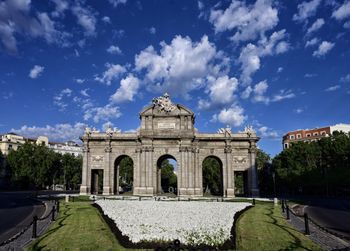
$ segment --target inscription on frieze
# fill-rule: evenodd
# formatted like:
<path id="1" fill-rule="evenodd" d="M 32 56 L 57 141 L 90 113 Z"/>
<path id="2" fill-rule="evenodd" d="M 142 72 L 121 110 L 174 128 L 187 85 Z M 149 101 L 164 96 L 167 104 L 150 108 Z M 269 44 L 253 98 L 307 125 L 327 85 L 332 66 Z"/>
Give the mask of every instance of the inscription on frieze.
<path id="1" fill-rule="evenodd" d="M 158 129 L 175 129 L 176 126 L 175 123 L 163 122 L 158 122 Z"/>

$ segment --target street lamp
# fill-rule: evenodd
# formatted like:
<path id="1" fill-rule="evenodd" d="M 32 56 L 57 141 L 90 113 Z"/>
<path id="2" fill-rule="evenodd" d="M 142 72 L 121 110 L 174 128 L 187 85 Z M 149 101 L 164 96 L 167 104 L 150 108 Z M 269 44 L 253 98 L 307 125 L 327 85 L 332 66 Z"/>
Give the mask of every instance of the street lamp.
<path id="1" fill-rule="evenodd" d="M 277 205 L 278 203 L 278 201 L 276 195 L 276 189 L 275 174 L 275 170 L 273 170 L 272 173 L 273 182 L 274 196 L 274 204 Z"/>

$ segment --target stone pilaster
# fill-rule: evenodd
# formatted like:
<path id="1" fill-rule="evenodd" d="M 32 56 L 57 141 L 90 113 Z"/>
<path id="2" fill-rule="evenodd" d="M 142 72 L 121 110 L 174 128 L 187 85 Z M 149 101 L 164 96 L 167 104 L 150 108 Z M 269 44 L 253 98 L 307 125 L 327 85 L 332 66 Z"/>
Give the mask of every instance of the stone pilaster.
<path id="1" fill-rule="evenodd" d="M 111 174 L 111 167 L 110 154 L 112 150 L 110 137 L 106 142 L 105 152 L 104 165 L 104 169 L 103 188 L 103 195 L 110 195 L 112 191 L 111 187 L 111 178 L 114 179 L 114 177 L 111 177 L 110 172 Z"/>
<path id="2" fill-rule="evenodd" d="M 250 166 L 248 172 L 248 177 L 250 192 L 251 196 L 259 196 L 259 192 L 257 176 L 256 156 L 256 149 L 255 142 L 250 142 L 251 144 L 249 150 L 249 156 Z"/>
<path id="3" fill-rule="evenodd" d="M 232 164 L 232 149 L 230 145 L 226 145 L 225 150 L 224 148 L 226 163 L 226 170 L 227 168 L 225 175 L 226 173 L 227 187 L 225 192 L 225 196 L 228 197 L 233 197 L 235 196 L 234 185 L 234 174 Z"/>
<path id="4" fill-rule="evenodd" d="M 82 183 L 80 187 L 80 194 L 82 195 L 86 195 L 90 193 L 91 180 L 89 180 L 89 175 L 88 175 L 91 171 L 89 167 L 89 163 L 88 158 L 89 160 L 89 154 L 90 150 L 89 147 L 89 143 L 87 139 L 85 142 L 84 140 L 83 152 L 83 156 L 82 175 Z"/>

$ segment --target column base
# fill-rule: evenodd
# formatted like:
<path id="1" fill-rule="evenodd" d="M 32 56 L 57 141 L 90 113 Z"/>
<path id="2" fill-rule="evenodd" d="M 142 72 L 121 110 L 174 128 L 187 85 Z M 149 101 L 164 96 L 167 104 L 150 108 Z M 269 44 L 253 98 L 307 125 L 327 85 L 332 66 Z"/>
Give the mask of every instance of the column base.
<path id="1" fill-rule="evenodd" d="M 134 187 L 133 191 L 133 195 L 138 196 L 153 196 L 154 194 L 154 188 L 152 187 Z"/>
<path id="2" fill-rule="evenodd" d="M 231 188 L 232 189 L 226 189 L 226 192 L 225 197 L 234 198 L 235 196 L 235 190 Z"/>
<path id="3" fill-rule="evenodd" d="M 90 190 L 88 186 L 80 186 L 80 195 L 89 195 L 90 193 L 90 191 L 88 190 Z"/>
<path id="4" fill-rule="evenodd" d="M 112 195 L 111 188 L 108 186 L 104 187 L 103 188 L 103 195 Z"/>

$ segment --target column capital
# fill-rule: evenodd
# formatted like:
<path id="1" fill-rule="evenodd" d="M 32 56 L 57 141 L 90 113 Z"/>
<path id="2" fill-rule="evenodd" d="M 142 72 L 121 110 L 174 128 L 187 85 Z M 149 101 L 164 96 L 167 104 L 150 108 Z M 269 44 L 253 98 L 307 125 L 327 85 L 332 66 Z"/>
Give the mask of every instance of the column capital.
<path id="1" fill-rule="evenodd" d="M 232 153 L 232 149 L 231 146 L 226 146 L 224 149 L 224 153 Z"/>

